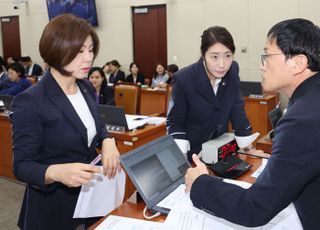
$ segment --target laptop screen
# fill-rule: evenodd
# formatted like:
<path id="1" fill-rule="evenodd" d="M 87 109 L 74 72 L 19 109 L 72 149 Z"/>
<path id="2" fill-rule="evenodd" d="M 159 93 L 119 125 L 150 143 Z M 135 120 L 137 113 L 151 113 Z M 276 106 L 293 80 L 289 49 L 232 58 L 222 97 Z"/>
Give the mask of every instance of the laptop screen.
<path id="1" fill-rule="evenodd" d="M 125 112 L 123 107 L 113 106 L 107 105 L 103 105 L 99 104 L 98 107 L 99 114 L 102 121 L 107 125 L 113 125 L 125 127 L 125 130 L 128 130 L 128 127 L 125 115 Z"/>
<path id="2" fill-rule="evenodd" d="M 10 111 L 11 109 L 11 105 L 14 98 L 14 96 L 8 95 L 0 94 L 0 101 L 2 101 L 4 105 L 5 110 Z"/>
<path id="3" fill-rule="evenodd" d="M 190 166 L 189 162 L 185 158 L 177 145 L 170 135 L 168 135 L 157 139 L 141 147 L 120 156 L 120 159 L 123 166 L 142 197 L 149 208 L 151 208 L 164 198 L 180 185 L 184 182 L 184 178 L 186 171 Z"/>
<path id="4" fill-rule="evenodd" d="M 277 107 L 275 108 L 268 113 L 268 115 L 272 125 L 272 127 L 274 130 L 278 122 L 282 116 L 282 112 L 280 108 L 281 107 Z"/>

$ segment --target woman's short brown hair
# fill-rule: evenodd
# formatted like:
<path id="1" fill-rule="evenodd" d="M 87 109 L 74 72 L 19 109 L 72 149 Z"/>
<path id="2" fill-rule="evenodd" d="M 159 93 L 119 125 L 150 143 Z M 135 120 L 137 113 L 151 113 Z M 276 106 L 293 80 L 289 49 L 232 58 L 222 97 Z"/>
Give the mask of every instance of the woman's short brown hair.
<path id="1" fill-rule="evenodd" d="M 99 50 L 99 39 L 96 33 L 88 22 L 71 14 L 64 14 L 54 18 L 54 19 L 47 24 L 43 32 L 40 40 L 39 47 L 40 54 L 43 59 L 49 66 L 54 68 L 60 72 L 63 75 L 71 76 L 72 73 L 65 70 L 64 67 L 70 63 L 76 57 L 85 41 L 88 36 L 92 36 L 94 59 L 97 55 Z"/>

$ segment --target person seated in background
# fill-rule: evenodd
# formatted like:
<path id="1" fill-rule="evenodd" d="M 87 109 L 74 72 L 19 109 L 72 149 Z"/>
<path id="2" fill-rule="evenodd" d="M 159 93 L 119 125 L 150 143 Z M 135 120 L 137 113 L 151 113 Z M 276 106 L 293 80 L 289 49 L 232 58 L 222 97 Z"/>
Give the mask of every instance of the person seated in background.
<path id="1" fill-rule="evenodd" d="M 6 64 L 7 67 L 13 63 L 18 61 L 18 59 L 13 57 L 8 57 L 6 63 L 7 61 L 7 66 Z"/>
<path id="2" fill-rule="evenodd" d="M 173 74 L 179 70 L 178 66 L 175 64 L 171 64 L 167 66 L 167 73 L 169 78 L 168 79 L 166 82 L 166 83 L 171 85 L 173 80 Z"/>
<path id="3" fill-rule="evenodd" d="M 88 76 L 88 80 L 91 82 L 95 92 L 96 100 L 97 103 L 100 104 L 114 105 L 114 92 L 113 88 L 107 85 L 107 80 L 104 73 L 103 69 L 99 67 L 92 67 L 89 72 Z"/>
<path id="4" fill-rule="evenodd" d="M 5 71 L 5 69 L 4 65 L 0 64 L 0 87 L 1 85 L 4 81 L 8 80 L 8 77 Z"/>
<path id="5" fill-rule="evenodd" d="M 109 82 L 115 84 L 119 82 L 124 82 L 125 80 L 125 73 L 122 71 L 120 69 L 121 66 L 117 60 L 112 60 L 110 63 L 111 74 L 109 80 Z"/>
<path id="6" fill-rule="evenodd" d="M 37 77 L 42 75 L 43 74 L 43 70 L 42 70 L 41 66 L 33 62 L 31 58 L 28 56 L 23 56 L 25 57 L 21 57 L 20 61 L 23 66 L 24 66 L 26 75 L 32 75 Z"/>
<path id="7" fill-rule="evenodd" d="M 16 62 L 8 66 L 8 77 L 10 81 L 10 85 L 5 89 L 0 90 L 0 94 L 3 94 L 10 95 L 14 96 L 22 92 L 28 88 L 32 85 L 31 82 L 26 79 L 25 71 L 23 67 L 20 63 Z"/>
<path id="8" fill-rule="evenodd" d="M 106 63 L 102 68 L 104 72 L 105 76 L 107 80 L 107 82 L 111 82 L 109 81 L 111 73 L 110 62 L 106 62 Z"/>
<path id="9" fill-rule="evenodd" d="M 133 62 L 133 63 L 130 64 L 130 68 L 129 69 L 131 74 L 130 74 L 127 76 L 125 81 L 128 82 L 134 83 L 140 85 L 144 85 L 145 83 L 145 78 L 143 74 L 139 73 L 139 68 L 137 64 Z"/>
<path id="10" fill-rule="evenodd" d="M 167 81 L 169 77 L 168 76 L 165 72 L 165 69 L 163 65 L 161 64 L 157 64 L 155 70 L 152 80 L 151 88 L 152 87 L 159 87 L 161 88 L 166 86 L 166 81 Z"/>

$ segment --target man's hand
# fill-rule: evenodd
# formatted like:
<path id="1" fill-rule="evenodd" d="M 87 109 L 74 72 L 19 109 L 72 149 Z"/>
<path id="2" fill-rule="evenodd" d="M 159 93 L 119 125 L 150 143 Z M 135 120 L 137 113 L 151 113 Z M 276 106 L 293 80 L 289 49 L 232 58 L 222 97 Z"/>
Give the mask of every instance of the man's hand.
<path id="1" fill-rule="evenodd" d="M 196 167 L 188 169 L 186 174 L 185 177 L 186 192 L 189 192 L 191 189 L 193 182 L 201 175 L 205 174 L 209 174 L 209 173 L 205 164 L 201 162 L 197 155 L 193 153 L 192 157 L 194 164 L 195 162 Z"/>

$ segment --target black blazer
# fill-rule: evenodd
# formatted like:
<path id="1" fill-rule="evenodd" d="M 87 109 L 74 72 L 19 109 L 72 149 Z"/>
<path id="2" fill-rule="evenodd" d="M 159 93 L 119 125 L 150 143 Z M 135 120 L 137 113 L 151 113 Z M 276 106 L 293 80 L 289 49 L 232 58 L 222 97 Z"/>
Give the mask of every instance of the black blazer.
<path id="1" fill-rule="evenodd" d="M 99 102 L 97 103 L 102 104 L 111 105 L 115 105 L 114 96 L 114 88 L 109 86 L 106 84 L 102 87 L 101 88 L 99 94 Z"/>
<path id="2" fill-rule="evenodd" d="M 54 183 L 47 186 L 44 183 L 45 172 L 50 165 L 76 162 L 89 163 L 95 158 L 97 145 L 105 138 L 110 137 L 100 119 L 95 98 L 94 92 L 89 84 L 86 80 L 77 80 L 76 82 L 87 104 L 96 124 L 97 135 L 93 139 L 92 144 L 88 148 L 87 131 L 81 120 L 69 100 L 51 74 L 47 73 L 43 79 L 32 87 L 16 96 L 13 102 L 11 118 L 13 133 L 13 147 L 14 156 L 13 169 L 16 177 L 27 184 L 18 224 L 22 229 L 75 229 L 75 226 L 86 221 L 83 219 L 74 219 L 72 218 L 80 187 L 76 188 L 70 188 L 60 183 Z"/>
<path id="3" fill-rule="evenodd" d="M 126 82 L 127 82 L 136 83 L 141 83 L 139 84 L 144 85 L 145 83 L 145 78 L 143 74 L 138 73 L 137 77 L 136 82 L 134 82 L 134 80 L 132 74 L 128 75 L 126 78 Z"/>
<path id="4" fill-rule="evenodd" d="M 110 75 L 109 82 L 115 84 L 119 82 L 117 81 L 121 81 L 124 82 L 125 80 L 125 73 L 123 71 L 119 70 L 116 73 L 116 75 L 112 74 Z"/>
<path id="5" fill-rule="evenodd" d="M 289 105 L 287 111 L 279 121 L 275 130 L 275 135 L 272 148 L 272 154 L 265 168 L 257 180 L 249 189 L 244 189 L 236 185 L 225 183 L 218 179 L 207 175 L 202 175 L 195 180 L 191 188 L 190 197 L 195 206 L 217 216 L 238 224 L 251 227 L 260 226 L 266 224 L 283 209 L 293 202 L 300 220 L 304 229 L 319 229 L 320 198 L 319 194 L 320 186 L 320 158 L 318 143 L 320 139 L 320 121 L 319 117 L 320 103 L 316 98 L 320 98 L 320 73 L 306 80 L 297 87 L 289 101 Z"/>
<path id="6" fill-rule="evenodd" d="M 31 75 L 38 76 L 42 75 L 43 74 L 43 70 L 42 70 L 41 66 L 35 63 L 34 64 Z M 30 67 L 28 67 L 26 71 L 26 73 L 27 75 Z"/>
<path id="7" fill-rule="evenodd" d="M 203 143 L 224 133 L 227 132 L 228 122 L 230 120 L 237 136 L 246 136 L 251 134 L 251 127 L 246 116 L 244 108 L 244 101 L 240 93 L 240 87 L 239 68 L 237 63 L 233 62 L 229 70 L 220 83 L 217 95 L 214 92 L 205 70 L 202 57 L 198 62 L 182 69 L 175 73 L 172 94 L 169 104 L 169 111 L 167 117 L 167 132 L 177 139 L 185 139 L 190 141 L 191 149 L 188 156 L 191 161 L 191 154 L 200 152 Z"/>

